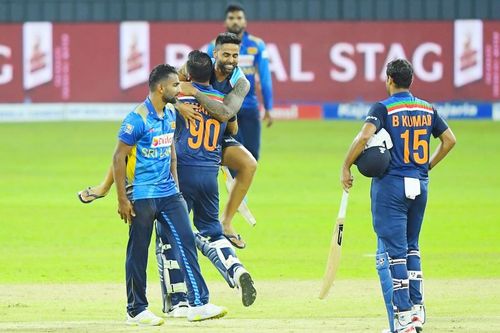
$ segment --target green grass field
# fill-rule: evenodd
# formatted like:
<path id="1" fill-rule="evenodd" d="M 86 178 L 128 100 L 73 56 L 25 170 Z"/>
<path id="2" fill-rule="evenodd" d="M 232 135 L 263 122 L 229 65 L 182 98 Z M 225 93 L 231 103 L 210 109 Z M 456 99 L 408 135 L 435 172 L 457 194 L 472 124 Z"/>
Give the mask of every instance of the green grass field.
<path id="1" fill-rule="evenodd" d="M 240 258 L 252 273 L 259 289 L 259 296 L 255 305 L 246 310 L 239 303 L 238 296 L 221 283 L 221 279 L 205 258 L 201 258 L 203 272 L 212 287 L 212 299 L 229 307 L 230 313 L 227 319 L 194 325 L 181 320 L 168 320 L 165 327 L 154 330 L 215 332 L 223 328 L 227 331 L 260 332 L 376 332 L 385 327 L 385 315 L 374 266 L 375 237 L 371 225 L 369 199 L 369 181 L 354 170 L 355 185 L 351 193 L 344 233 L 343 255 L 337 283 L 327 301 L 316 300 L 341 194 L 339 171 L 345 152 L 361 125 L 357 122 L 279 122 L 263 132 L 262 157 L 248 203 L 259 224 L 253 229 L 238 215 L 235 220 L 236 227 L 248 243 L 247 249 L 239 252 Z M 0 331 L 68 331 L 72 332 L 131 331 L 123 323 L 125 301 L 124 282 L 124 256 L 128 230 L 116 213 L 116 198 L 114 191 L 106 198 L 85 206 L 76 199 L 76 191 L 100 181 L 109 165 L 119 123 L 66 123 L 0 124 L 1 155 L 0 178 Z M 429 201 L 420 242 L 426 283 L 426 299 L 429 317 L 426 332 L 500 332 L 500 292 L 496 286 L 500 281 L 500 225 L 498 196 L 500 185 L 497 166 L 500 161 L 500 123 L 477 121 L 451 121 L 451 125 L 459 142 L 449 157 L 431 173 Z M 154 258 L 151 254 L 149 272 L 151 309 L 158 311 L 160 304 Z"/>

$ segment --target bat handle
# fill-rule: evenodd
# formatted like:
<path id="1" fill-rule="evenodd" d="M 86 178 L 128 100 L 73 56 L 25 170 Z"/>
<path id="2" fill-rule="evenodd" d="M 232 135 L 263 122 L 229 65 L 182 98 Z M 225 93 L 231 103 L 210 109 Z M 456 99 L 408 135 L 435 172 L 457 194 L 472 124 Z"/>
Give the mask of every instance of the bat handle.
<path id="1" fill-rule="evenodd" d="M 338 215 L 338 218 L 345 218 L 346 214 L 347 205 L 348 203 L 348 199 L 349 193 L 345 191 L 343 191 L 341 202 Z"/>

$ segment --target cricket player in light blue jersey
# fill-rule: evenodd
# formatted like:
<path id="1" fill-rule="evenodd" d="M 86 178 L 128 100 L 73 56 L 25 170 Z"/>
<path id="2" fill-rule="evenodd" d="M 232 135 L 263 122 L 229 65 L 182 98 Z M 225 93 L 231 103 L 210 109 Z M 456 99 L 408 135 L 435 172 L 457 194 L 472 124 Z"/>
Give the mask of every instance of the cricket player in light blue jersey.
<path id="1" fill-rule="evenodd" d="M 151 326 L 161 325 L 164 320 L 148 310 L 148 302 L 146 296 L 146 271 L 149 245 L 155 219 L 161 225 L 159 237 L 170 244 L 179 266 L 185 278 L 189 303 L 188 320 L 195 321 L 221 317 L 228 313 L 226 309 L 209 303 L 209 292 L 201 273 L 198 261 L 194 237 L 190 224 L 185 202 L 178 190 L 174 136 L 176 118 L 175 109 L 171 103 L 175 103 L 180 90 L 177 72 L 171 65 L 159 65 L 152 70 L 149 79 L 149 96 L 135 110 L 126 116 L 119 131 L 118 142 L 113 158 L 113 171 L 118 197 L 118 212 L 123 220 L 129 224 L 129 238 L 126 256 L 126 283 L 128 303 L 127 308 L 127 324 Z"/>

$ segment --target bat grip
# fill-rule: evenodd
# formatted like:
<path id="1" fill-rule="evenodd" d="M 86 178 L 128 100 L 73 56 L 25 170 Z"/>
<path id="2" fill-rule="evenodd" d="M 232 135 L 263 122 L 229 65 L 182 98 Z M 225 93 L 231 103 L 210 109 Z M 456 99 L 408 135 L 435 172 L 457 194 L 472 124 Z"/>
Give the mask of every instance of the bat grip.
<path id="1" fill-rule="evenodd" d="M 345 191 L 343 191 L 341 202 L 338 215 L 338 218 L 345 218 L 346 214 L 347 205 L 348 203 L 348 199 L 349 193 Z"/>

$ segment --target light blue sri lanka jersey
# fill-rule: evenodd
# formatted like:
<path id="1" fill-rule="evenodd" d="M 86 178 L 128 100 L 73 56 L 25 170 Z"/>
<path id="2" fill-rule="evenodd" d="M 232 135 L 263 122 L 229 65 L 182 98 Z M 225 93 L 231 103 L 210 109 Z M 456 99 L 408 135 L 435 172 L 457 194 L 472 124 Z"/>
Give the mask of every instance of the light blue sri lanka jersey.
<path id="1" fill-rule="evenodd" d="M 176 120 L 175 109 L 170 103 L 165 107 L 163 118 L 159 118 L 148 96 L 144 102 L 136 107 L 134 111 L 128 114 L 121 125 L 118 136 L 119 140 L 133 147 L 127 158 L 126 177 L 126 186 L 129 199 L 134 200 L 150 198 L 156 198 L 170 196 L 179 192 L 170 171 L 171 159 L 171 147 L 173 143 Z"/>
<path id="2" fill-rule="evenodd" d="M 188 129 L 182 116 L 177 117 L 175 135 L 175 140 L 177 159 L 177 164 L 180 166 L 187 165 L 185 166 L 219 167 L 221 160 L 221 141 L 227 125 L 227 123 L 222 123 L 208 114 L 208 113 L 193 96 L 178 95 L 178 99 L 183 103 L 195 105 L 202 116 L 202 120 L 197 120 L 190 123 Z M 222 103 L 225 95 L 209 86 L 193 83 L 194 87 L 211 99 Z"/>
<path id="3" fill-rule="evenodd" d="M 272 83 L 271 74 L 269 68 L 269 59 L 265 44 L 263 40 L 250 34 L 246 30 L 243 34 L 238 61 L 238 65 L 241 69 L 250 83 L 250 89 L 243 103 L 242 108 L 257 108 L 258 106 L 257 91 L 256 86 L 259 81 L 262 92 L 264 107 L 267 111 L 273 109 Z M 212 57 L 215 44 L 215 39 L 208 45 L 207 53 Z"/>
<path id="4" fill-rule="evenodd" d="M 448 129 L 448 126 L 431 104 L 424 100 L 418 99 L 408 92 L 403 92 L 394 94 L 388 98 L 373 105 L 368 114 L 365 121 L 373 124 L 377 127 L 377 132 L 382 128 L 386 129 L 390 136 L 394 146 L 391 150 L 391 162 L 385 174 L 398 176 L 425 179 L 428 177 L 428 171 L 430 151 L 430 136 L 439 137 L 442 133 Z"/>

